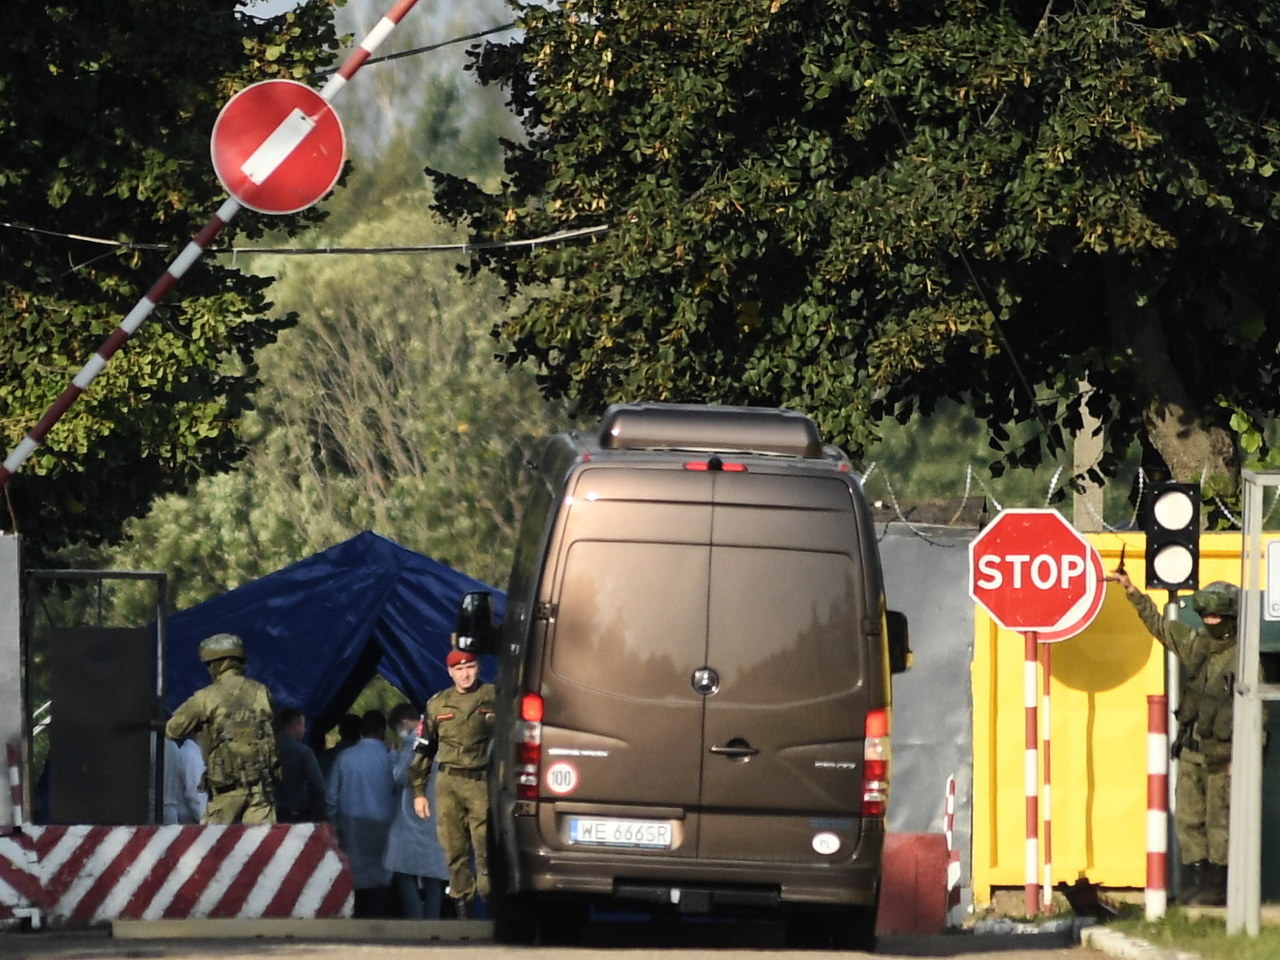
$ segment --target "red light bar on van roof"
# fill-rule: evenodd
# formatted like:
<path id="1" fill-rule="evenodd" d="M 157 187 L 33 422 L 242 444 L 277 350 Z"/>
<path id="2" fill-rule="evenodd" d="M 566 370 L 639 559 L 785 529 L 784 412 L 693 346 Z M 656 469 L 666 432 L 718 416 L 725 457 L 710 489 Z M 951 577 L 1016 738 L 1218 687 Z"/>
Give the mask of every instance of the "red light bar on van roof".
<path id="1" fill-rule="evenodd" d="M 740 463 L 726 462 L 720 461 L 717 457 L 707 461 L 686 461 L 683 466 L 684 470 L 702 471 L 748 472 L 746 466 Z"/>

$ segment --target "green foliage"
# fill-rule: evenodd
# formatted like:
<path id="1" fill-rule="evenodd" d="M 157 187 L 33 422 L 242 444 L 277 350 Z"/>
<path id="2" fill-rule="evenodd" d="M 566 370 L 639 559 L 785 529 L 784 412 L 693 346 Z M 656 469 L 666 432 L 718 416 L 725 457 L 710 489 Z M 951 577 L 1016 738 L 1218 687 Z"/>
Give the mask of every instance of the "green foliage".
<path id="1" fill-rule="evenodd" d="M 503 25 L 513 19 L 502 0 L 447 0 L 441 3 L 419 3 L 396 26 L 393 39 L 385 45 L 399 52 L 419 50 L 424 52 L 370 64 L 360 72 L 358 80 L 343 92 L 341 112 L 351 155 L 362 175 L 362 184 L 376 196 L 421 185 L 424 162 L 463 172 L 484 182 L 495 181 L 501 169 L 498 138 L 519 136 L 519 126 L 502 104 L 499 92 L 478 90 L 465 73 L 467 43 L 448 42 Z M 386 12 L 387 0 L 351 0 L 334 16 L 338 29 L 355 40 L 364 36 Z"/>
<path id="2" fill-rule="evenodd" d="M 436 170 L 438 209 L 483 242 L 532 237 L 568 228 L 605 224 L 609 233 L 589 244 L 539 247 L 527 257 L 477 256 L 511 291 L 534 293 L 500 331 L 511 343 L 508 362 L 532 366 L 549 396 L 570 398 L 591 412 L 612 401 L 644 399 L 782 404 L 814 414 L 826 434 L 855 453 L 875 442 L 882 423 L 930 414 L 944 399 L 967 405 L 1000 455 L 993 470 L 1051 461 L 1066 449 L 1087 413 L 1107 424 L 1096 478 L 1116 475 L 1135 440 L 1185 479 L 1238 472 L 1236 433 L 1251 442 L 1280 406 L 1274 384 L 1280 325 L 1273 322 L 1280 211 L 1271 177 L 1280 145 L 1280 27 L 1273 9 L 1242 11 L 1220 2 L 1110 0 L 1058 10 L 1039 3 L 784 0 L 746 5 L 697 0 L 676 5 L 634 0 L 512 1 L 524 27 L 522 39 L 486 46 L 473 65 L 480 82 L 505 89 L 528 139 L 508 146 L 507 179 L 495 194 Z"/>
<path id="3" fill-rule="evenodd" d="M 260 257 L 254 268 L 279 277 L 271 291 L 279 309 L 297 312 L 299 323 L 261 354 L 263 384 L 246 419 L 247 457 L 235 472 L 203 479 L 190 495 L 160 500 L 147 517 L 128 526 L 129 542 L 110 556 L 112 565 L 162 569 L 169 575 L 176 607 L 183 608 L 371 529 L 489 583 L 505 585 L 518 516 L 531 474 L 526 465 L 543 436 L 569 423 L 560 406 L 544 402 L 528 372 L 507 370 L 495 357 L 489 330 L 502 314 L 496 282 L 462 285 L 454 255 Z M 423 187 L 368 202 L 358 176 L 355 190 L 334 196 L 335 222 L 353 222 L 346 232 L 314 242 L 359 247 L 451 242 L 445 227 L 420 214 L 430 199 Z M 358 204 L 364 219 L 352 216 L 351 204 Z"/>
<path id="4" fill-rule="evenodd" d="M 224 198 L 209 164 L 208 140 L 217 112 L 234 92 L 255 80 L 311 75 L 333 58 L 335 42 L 330 21 L 334 0 L 309 0 L 290 13 L 264 20 L 234 12 L 238 0 L 125 0 L 52 4 L 15 0 L 0 7 L 0 30 L 6 38 L 6 55 L 0 67 L 0 207 L 5 221 L 53 234 L 0 227 L 0 444 L 12 451 L 185 245 L 208 221 Z M 255 353 L 293 322 L 287 314 L 267 315 L 266 278 L 250 276 L 208 257 L 192 269 L 49 434 L 46 441 L 8 485 L 1 526 L 23 533 L 26 557 L 37 563 L 67 542 L 110 539 L 158 495 L 186 489 L 202 474 L 228 468 L 244 451 L 237 427 L 258 381 Z M 259 236 L 265 223 L 249 214 L 235 224 L 242 238 Z M 290 233 L 319 217 L 314 213 L 271 222 Z M 108 247 L 55 235 L 60 233 L 120 240 L 122 247 Z M 162 252 L 128 247 L 129 240 L 172 245 Z"/>
<path id="5" fill-rule="evenodd" d="M 386 717 L 394 706 L 409 699 L 404 693 L 393 686 L 384 678 L 376 674 L 345 711 L 361 717 L 368 710 L 378 710 Z M 339 739 L 336 724 L 330 731 L 326 731 L 326 746 L 333 746 Z M 389 745 L 398 748 L 400 744 L 394 738 L 394 731 L 388 730 L 387 739 Z M 415 704 L 420 710 L 423 704 Z"/>
<path id="6" fill-rule="evenodd" d="M 964 407 L 944 401 L 928 419 L 916 415 L 903 425 L 891 420 L 882 427 L 880 439 L 866 449 L 858 465 L 868 497 L 912 519 L 932 505 L 931 513 L 942 517 L 929 522 L 970 522 L 985 501 L 989 516 L 1004 508 L 1039 508 L 1055 506 L 1072 516 L 1071 481 L 1075 452 L 1073 441 L 1067 451 L 1036 466 L 992 476 L 992 467 L 1000 458 L 992 448 L 987 431 Z M 1136 521 L 1136 509 L 1130 498 L 1135 491 L 1136 455 L 1127 458 L 1115 478 L 1102 489 L 1103 504 L 1099 515 L 1090 520 L 1125 529 Z M 1013 429 L 1009 439 L 1019 444 L 1035 433 L 1035 424 Z"/>

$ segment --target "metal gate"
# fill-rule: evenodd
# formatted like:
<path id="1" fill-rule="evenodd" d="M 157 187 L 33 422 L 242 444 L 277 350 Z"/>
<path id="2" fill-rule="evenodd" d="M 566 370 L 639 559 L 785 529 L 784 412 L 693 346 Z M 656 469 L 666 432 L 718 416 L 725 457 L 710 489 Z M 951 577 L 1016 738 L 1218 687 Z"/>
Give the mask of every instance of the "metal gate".
<path id="1" fill-rule="evenodd" d="M 25 699 L 29 738 L 26 806 L 41 822 L 68 824 L 139 825 L 162 822 L 163 741 L 153 722 L 162 715 L 164 623 L 167 603 L 165 574 L 155 572 L 34 570 L 25 576 Z M 115 592 L 127 581 L 142 583 L 155 626 L 124 623 Z"/>

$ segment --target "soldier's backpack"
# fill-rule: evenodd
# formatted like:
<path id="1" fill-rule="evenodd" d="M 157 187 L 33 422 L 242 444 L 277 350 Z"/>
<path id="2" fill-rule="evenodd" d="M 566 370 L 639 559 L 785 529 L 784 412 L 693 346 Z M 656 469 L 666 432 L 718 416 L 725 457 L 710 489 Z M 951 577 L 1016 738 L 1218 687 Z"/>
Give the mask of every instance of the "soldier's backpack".
<path id="1" fill-rule="evenodd" d="M 229 696 L 215 707 L 210 729 L 206 776 L 208 788 L 213 793 L 239 788 L 248 789 L 258 788 L 271 792 L 279 775 L 276 748 L 270 713 L 257 704 L 253 685 L 243 681 L 236 686 L 228 685 Z"/>

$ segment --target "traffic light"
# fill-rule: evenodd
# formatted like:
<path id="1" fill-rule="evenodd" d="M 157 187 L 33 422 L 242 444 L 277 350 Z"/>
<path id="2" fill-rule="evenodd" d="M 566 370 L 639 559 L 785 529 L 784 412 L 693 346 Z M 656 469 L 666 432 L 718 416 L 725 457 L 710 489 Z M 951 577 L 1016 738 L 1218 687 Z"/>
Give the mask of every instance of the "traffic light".
<path id="1" fill-rule="evenodd" d="M 1148 588 L 1164 588 L 1169 590 L 1196 589 L 1198 585 L 1198 556 L 1200 492 L 1198 484 L 1174 483 L 1153 484 L 1148 493 L 1143 510 L 1143 524 L 1146 536 L 1146 584 Z"/>

